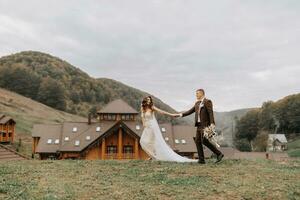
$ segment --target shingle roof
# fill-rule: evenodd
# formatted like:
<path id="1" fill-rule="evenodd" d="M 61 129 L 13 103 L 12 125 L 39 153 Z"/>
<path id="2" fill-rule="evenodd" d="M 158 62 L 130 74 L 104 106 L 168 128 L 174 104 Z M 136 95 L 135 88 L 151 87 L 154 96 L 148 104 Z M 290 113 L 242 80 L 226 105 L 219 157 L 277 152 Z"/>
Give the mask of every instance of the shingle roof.
<path id="1" fill-rule="evenodd" d="M 34 125 L 32 135 L 34 137 L 40 137 L 40 139 L 37 148 L 37 153 L 54 153 L 58 151 L 65 151 L 76 152 L 81 151 L 84 149 L 118 123 L 117 121 L 102 121 L 100 122 L 94 122 L 89 125 L 88 123 L 84 122 L 66 122 L 62 124 L 40 124 Z M 168 138 L 169 139 L 165 142 L 173 149 L 177 150 L 181 152 L 196 152 L 196 148 L 194 143 L 193 138 L 196 132 L 194 127 L 186 126 L 172 126 L 169 122 L 164 124 L 160 124 L 160 129 L 164 138 Z M 137 121 L 121 121 L 138 136 L 140 137 L 143 131 L 143 127 L 141 123 Z M 59 144 L 47 144 L 47 139 L 52 139 L 53 143 L 55 139 L 59 139 Z M 174 139 L 179 139 L 180 143 L 175 145 Z M 80 141 L 79 145 L 75 147 L 75 143 L 76 139 Z M 100 127 L 100 132 L 96 132 L 96 127 Z M 186 142 L 186 144 L 181 143 L 183 138 Z M 69 137 L 69 141 L 65 141 L 65 137 Z M 72 132 L 74 127 L 76 127 L 76 132 Z M 88 141 L 85 136 L 89 136 L 90 138 Z"/>
<path id="2" fill-rule="evenodd" d="M 269 134 L 268 138 L 270 142 L 272 142 L 277 139 L 279 142 L 283 143 L 287 143 L 287 138 L 286 140 L 285 134 Z"/>
<path id="3" fill-rule="evenodd" d="M 97 112 L 99 113 L 103 113 L 120 114 L 138 114 L 138 112 L 124 101 L 122 99 L 118 99 L 113 101 L 112 101 L 99 111 Z"/>
<path id="4" fill-rule="evenodd" d="M 14 119 L 9 116 L 3 115 L 5 114 L 0 114 L 0 124 L 5 124 L 9 121 L 11 120 L 12 121 L 15 123 L 15 121 L 13 120 Z"/>
<path id="5" fill-rule="evenodd" d="M 39 135 L 40 137 L 36 150 L 36 152 L 41 153 L 55 153 L 58 149 L 59 151 L 59 144 L 55 144 L 54 141 L 57 139 L 61 140 L 60 139 L 62 125 L 60 124 L 57 124 L 53 125 L 40 125 L 34 126 L 34 131 L 39 131 L 40 129 L 40 132 L 34 132 L 34 135 L 37 136 Z M 48 139 L 50 139 L 52 140 L 51 144 L 47 144 Z M 61 142 L 60 140 L 59 143 Z"/>
<path id="6" fill-rule="evenodd" d="M 192 126 L 184 125 L 177 125 L 173 126 L 174 141 L 178 139 L 179 143 L 174 142 L 174 148 L 180 152 L 197 152 L 196 146 L 193 138 L 196 134 L 196 127 Z M 185 140 L 186 143 L 183 143 L 182 140 Z"/>
<path id="7" fill-rule="evenodd" d="M 116 122 L 114 121 L 102 121 L 104 122 L 99 122 L 93 123 L 89 125 L 88 123 L 74 123 L 76 122 L 68 123 L 64 123 L 63 125 L 61 137 L 62 142 L 61 144 L 60 151 L 81 151 L 106 132 L 116 124 Z M 77 140 L 81 141 L 80 142 L 78 146 L 75 146 L 75 141 Z M 72 131 L 75 126 L 77 129 L 76 133 Z M 96 131 L 97 127 L 101 127 L 99 132 Z M 69 137 L 69 141 L 65 141 L 65 137 Z M 86 138 L 88 135 L 90 138 L 88 141 Z"/>

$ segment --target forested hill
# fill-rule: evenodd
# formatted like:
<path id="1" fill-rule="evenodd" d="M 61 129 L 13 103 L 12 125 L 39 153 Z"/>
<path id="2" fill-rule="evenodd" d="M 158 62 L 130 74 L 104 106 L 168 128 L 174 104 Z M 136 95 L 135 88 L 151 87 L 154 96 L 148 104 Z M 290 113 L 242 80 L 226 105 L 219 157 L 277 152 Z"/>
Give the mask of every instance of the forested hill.
<path id="1" fill-rule="evenodd" d="M 124 100 L 139 111 L 140 104 L 143 97 L 149 94 L 140 90 L 133 88 L 114 80 L 103 78 L 94 79 L 80 69 L 59 58 L 44 53 L 32 51 L 25 51 L 0 58 L 0 87 L 10 90 L 40 102 L 56 109 L 83 116 L 86 116 L 89 111 L 94 113 L 104 105 L 113 100 L 119 98 Z M 170 111 L 174 111 L 171 107 L 154 97 L 156 104 L 163 109 Z M 159 116 L 160 121 L 166 121 L 166 116 Z"/>
<path id="2" fill-rule="evenodd" d="M 269 134 L 278 133 L 282 133 L 286 135 L 288 139 L 300 137 L 300 93 L 292 95 L 288 96 L 278 101 L 274 102 L 270 101 L 263 103 L 262 107 L 257 109 L 253 109 L 246 113 L 241 119 L 237 121 L 235 142 L 237 147 L 242 150 L 257 150 L 261 151 L 266 149 L 266 140 Z"/>

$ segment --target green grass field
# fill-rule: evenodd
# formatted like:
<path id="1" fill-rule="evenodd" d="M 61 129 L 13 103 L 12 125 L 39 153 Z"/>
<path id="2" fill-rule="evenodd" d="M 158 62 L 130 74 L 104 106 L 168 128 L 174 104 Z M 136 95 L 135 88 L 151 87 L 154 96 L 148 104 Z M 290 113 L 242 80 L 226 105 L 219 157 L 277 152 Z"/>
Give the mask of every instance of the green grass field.
<path id="1" fill-rule="evenodd" d="M 207 165 L 190 164 L 186 164 L 152 161 L 95 161 L 73 160 L 47 161 L 29 160 L 27 161 L 13 161 L 0 164 L 0 199 L 148 199 L 256 199 L 300 199 L 300 160 L 280 162 L 265 160 L 225 160 L 221 163 L 216 165 L 209 160 Z"/>

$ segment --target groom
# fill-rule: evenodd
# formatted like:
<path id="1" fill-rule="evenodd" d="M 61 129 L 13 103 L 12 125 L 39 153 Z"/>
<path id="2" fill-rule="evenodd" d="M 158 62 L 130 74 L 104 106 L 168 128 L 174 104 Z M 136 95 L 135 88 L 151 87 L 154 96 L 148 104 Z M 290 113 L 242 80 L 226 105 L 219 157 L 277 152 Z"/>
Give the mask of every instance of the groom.
<path id="1" fill-rule="evenodd" d="M 199 89 L 196 91 L 196 95 L 197 101 L 193 107 L 189 110 L 185 112 L 178 114 L 178 116 L 183 117 L 187 116 L 195 112 L 195 126 L 197 127 L 197 131 L 196 135 L 195 140 L 196 145 L 199 159 L 198 163 L 203 164 L 205 164 L 203 148 L 203 144 L 206 146 L 213 152 L 217 155 L 217 159 L 216 163 L 221 161 L 224 156 L 207 138 L 203 136 L 204 134 L 204 129 L 208 126 L 215 126 L 212 101 L 208 99 L 205 98 L 205 92 L 203 89 Z"/>

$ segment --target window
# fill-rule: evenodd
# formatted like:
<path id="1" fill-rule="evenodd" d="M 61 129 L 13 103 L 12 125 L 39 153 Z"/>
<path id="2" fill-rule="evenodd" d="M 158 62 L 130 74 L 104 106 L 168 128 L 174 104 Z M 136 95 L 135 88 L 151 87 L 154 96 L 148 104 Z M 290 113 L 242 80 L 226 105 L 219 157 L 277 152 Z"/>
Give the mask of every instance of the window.
<path id="1" fill-rule="evenodd" d="M 99 126 L 97 127 L 96 128 L 96 132 L 100 132 L 101 131 L 101 127 Z"/>
<path id="2" fill-rule="evenodd" d="M 6 132 L 3 132 L 3 137 L 6 137 Z"/>
<path id="3" fill-rule="evenodd" d="M 67 135 L 64 139 L 65 141 L 69 141 L 69 137 Z"/>
<path id="4" fill-rule="evenodd" d="M 47 142 L 47 144 L 52 144 L 52 139 L 48 139 Z"/>
<path id="5" fill-rule="evenodd" d="M 116 120 L 116 115 L 114 114 L 108 114 L 106 119 L 109 120 Z"/>
<path id="6" fill-rule="evenodd" d="M 54 143 L 57 144 L 59 144 L 59 139 L 56 139 Z"/>
<path id="7" fill-rule="evenodd" d="M 107 146 L 107 153 L 109 154 L 113 154 L 117 153 L 117 146 L 113 145 L 109 145 L 111 146 Z"/>
<path id="8" fill-rule="evenodd" d="M 75 146 L 79 146 L 80 145 L 80 141 L 78 140 L 75 141 Z"/>
<path id="9" fill-rule="evenodd" d="M 127 145 L 123 146 L 123 153 L 133 153 L 133 146 L 131 145 Z"/>
<path id="10" fill-rule="evenodd" d="M 169 138 L 167 137 L 165 137 L 165 141 L 169 141 Z"/>
<path id="11" fill-rule="evenodd" d="M 126 119 L 125 115 L 121 115 L 121 119 L 124 120 Z"/>
<path id="12" fill-rule="evenodd" d="M 90 136 L 86 136 L 86 140 L 90 140 L 92 138 Z"/>
<path id="13" fill-rule="evenodd" d="M 140 130 L 140 125 L 136 125 L 136 130 Z"/>
<path id="14" fill-rule="evenodd" d="M 186 140 L 184 139 L 182 139 L 181 142 L 182 144 L 186 144 Z"/>
<path id="15" fill-rule="evenodd" d="M 163 126 L 161 129 L 162 132 L 166 132 L 166 130 Z"/>
<path id="16" fill-rule="evenodd" d="M 77 127 L 73 127 L 72 132 L 77 132 Z"/>
<path id="17" fill-rule="evenodd" d="M 175 139 L 175 143 L 178 144 L 179 144 L 179 140 L 177 139 Z"/>

